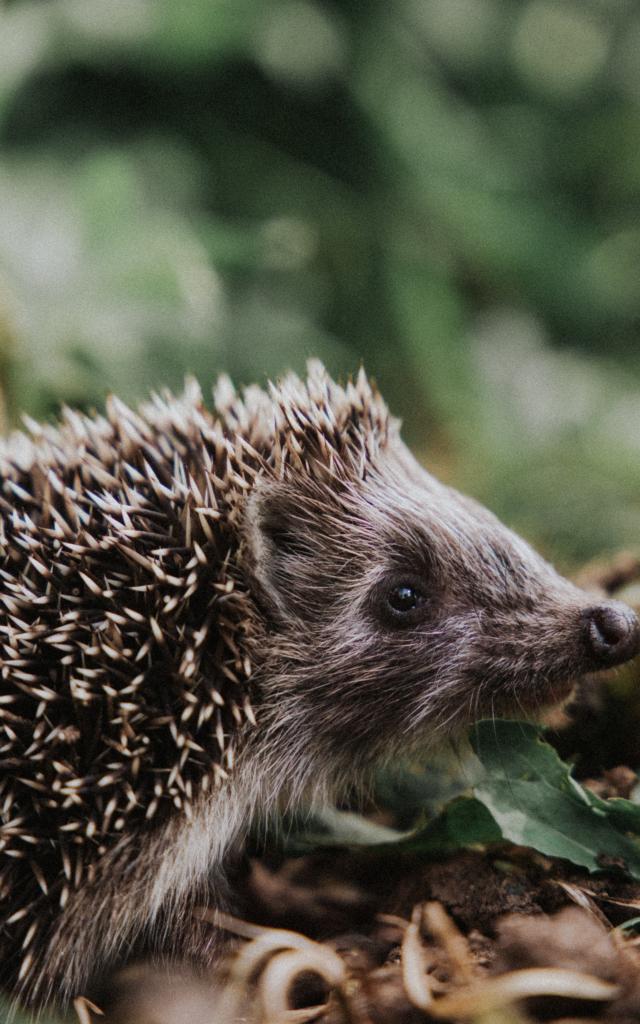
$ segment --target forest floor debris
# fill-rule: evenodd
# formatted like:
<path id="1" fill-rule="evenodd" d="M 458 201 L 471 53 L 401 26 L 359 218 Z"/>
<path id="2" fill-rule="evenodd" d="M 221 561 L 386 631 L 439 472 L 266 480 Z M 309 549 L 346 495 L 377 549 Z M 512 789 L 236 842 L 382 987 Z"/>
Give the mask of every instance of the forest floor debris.
<path id="1" fill-rule="evenodd" d="M 273 868 L 257 860 L 247 867 L 247 900 L 259 925 L 206 910 L 211 929 L 222 929 L 236 937 L 235 950 L 210 982 L 182 975 L 161 979 L 143 971 L 131 976 L 104 1022 L 111 1024 L 230 1024 L 241 1021 L 269 1024 L 409 1024 L 433 1020 L 500 1022 L 580 1020 L 625 1024 L 640 1020 L 640 935 L 619 925 L 640 910 L 640 885 L 615 875 L 596 877 L 519 847 L 487 852 L 464 851 L 443 862 L 419 865 L 409 856 L 390 874 L 374 854 L 363 871 L 363 855 L 334 851 L 285 861 Z M 296 929 L 282 927 L 288 901 Z M 279 913 L 273 914 L 275 887 L 279 893 Z M 318 908 L 321 901 L 329 908 L 325 922 Z M 345 881 L 352 873 L 361 883 Z"/>

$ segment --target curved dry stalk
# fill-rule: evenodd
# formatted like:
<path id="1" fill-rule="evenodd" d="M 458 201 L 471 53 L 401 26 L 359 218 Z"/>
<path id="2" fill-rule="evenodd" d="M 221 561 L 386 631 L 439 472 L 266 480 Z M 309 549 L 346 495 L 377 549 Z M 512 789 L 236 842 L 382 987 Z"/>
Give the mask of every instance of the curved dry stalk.
<path id="1" fill-rule="evenodd" d="M 409 921 L 397 915 L 385 913 L 377 913 L 375 919 L 382 923 L 397 927 L 404 931 L 409 924 Z"/>
<path id="2" fill-rule="evenodd" d="M 252 939 L 258 936 L 275 930 L 268 927 L 247 922 L 216 908 L 206 907 L 198 907 L 193 912 L 193 916 L 214 926 L 243 938 Z"/>
<path id="3" fill-rule="evenodd" d="M 222 929 L 249 940 L 248 944 L 237 952 L 231 965 L 231 978 L 238 983 L 247 983 L 251 976 L 259 967 L 262 960 L 279 951 L 290 950 L 306 951 L 311 955 L 318 949 L 326 948 L 295 931 L 267 927 L 250 923 L 218 910 L 202 909 L 197 912 L 200 919 L 205 920 Z"/>
<path id="4" fill-rule="evenodd" d="M 96 1014 L 100 1016 L 104 1015 L 102 1010 L 84 996 L 80 996 L 73 1000 L 73 1008 L 78 1018 L 79 1024 L 92 1024 L 92 1020 L 91 1013 Z"/>
<path id="5" fill-rule="evenodd" d="M 323 1005 L 294 1010 L 289 1007 L 288 995 L 293 982 L 300 973 L 309 971 L 319 975 L 332 990 L 340 989 L 346 980 L 346 970 L 342 959 L 328 946 L 315 942 L 297 932 L 254 925 L 220 911 L 203 910 L 199 916 L 217 926 L 249 940 L 247 944 L 237 952 L 230 966 L 230 978 L 225 995 L 225 1011 L 231 1016 L 239 1014 L 247 998 L 247 988 L 252 979 L 258 974 L 258 992 L 263 1010 L 263 1020 L 272 1024 L 306 1024 L 327 1008 Z"/>
<path id="6" fill-rule="evenodd" d="M 426 972 L 427 965 L 424 945 L 421 939 L 420 932 L 421 905 L 417 905 L 412 912 L 411 922 L 406 925 L 401 947 L 401 964 L 403 985 L 410 1000 L 416 1007 L 428 1013 L 432 1010 L 434 999 L 430 976 Z"/>
<path id="7" fill-rule="evenodd" d="M 600 909 L 594 901 L 595 893 L 583 887 L 560 880 L 556 880 L 555 884 L 562 889 L 573 902 L 587 913 L 608 931 L 610 930 L 610 924 L 606 916 Z"/>
<path id="8" fill-rule="evenodd" d="M 474 979 L 474 965 L 467 940 L 458 929 L 440 902 L 428 902 L 423 909 L 423 917 L 434 939 L 440 944 L 447 954 L 454 978 L 457 982 L 470 984 Z"/>
<path id="9" fill-rule="evenodd" d="M 294 932 L 273 929 L 273 932 L 260 935 L 238 952 L 231 967 L 231 976 L 235 982 L 245 984 L 249 982 L 252 976 L 260 967 L 261 963 L 275 953 L 294 950 L 312 957 L 317 949 L 323 947 L 309 939 Z"/>
<path id="10" fill-rule="evenodd" d="M 289 992 L 296 977 L 304 972 L 312 972 L 322 978 L 330 989 L 338 989 L 346 980 L 345 966 L 341 958 L 328 947 L 317 944 L 314 950 L 288 950 L 275 955 L 263 970 L 259 983 L 259 991 L 264 1014 L 265 1024 L 279 1024 L 290 1019 L 290 1014 L 300 1011 L 292 1011 L 289 1006 Z M 320 1009 L 308 1008 L 312 1018 L 311 1011 Z"/>
<path id="11" fill-rule="evenodd" d="M 618 986 L 582 972 L 553 967 L 521 969 L 488 979 L 458 992 L 448 994 L 432 1001 L 427 1011 L 435 1019 L 448 1019 L 452 1017 L 470 1018 L 503 1008 L 516 1001 L 531 997 L 552 996 L 593 1001 L 607 1001 L 613 999 L 620 991 Z"/>

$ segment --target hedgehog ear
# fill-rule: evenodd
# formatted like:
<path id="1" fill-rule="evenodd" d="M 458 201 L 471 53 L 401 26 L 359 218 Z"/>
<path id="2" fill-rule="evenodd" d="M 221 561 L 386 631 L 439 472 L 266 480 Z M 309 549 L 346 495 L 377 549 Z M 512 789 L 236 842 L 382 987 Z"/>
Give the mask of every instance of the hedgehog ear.
<path id="1" fill-rule="evenodd" d="M 290 619 L 291 567 L 292 559 L 303 554 L 303 547 L 299 533 L 295 528 L 295 514 L 290 502 L 282 493 L 267 492 L 252 495 L 246 511 L 245 524 L 249 564 L 258 600 L 267 604 L 271 612 L 286 614 Z"/>
<path id="2" fill-rule="evenodd" d="M 292 513 L 287 503 L 272 496 L 270 500 L 263 502 L 259 518 L 259 524 L 263 537 L 272 548 L 272 553 L 275 557 L 302 554 L 305 546 L 301 543 L 300 532 L 295 530 Z"/>

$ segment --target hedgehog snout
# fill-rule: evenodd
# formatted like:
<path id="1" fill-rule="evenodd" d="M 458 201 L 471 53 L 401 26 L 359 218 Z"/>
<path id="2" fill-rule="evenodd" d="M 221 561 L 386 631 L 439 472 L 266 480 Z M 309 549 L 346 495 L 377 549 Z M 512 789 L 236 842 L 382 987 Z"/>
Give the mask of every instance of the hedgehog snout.
<path id="1" fill-rule="evenodd" d="M 594 668 L 606 668 L 620 665 L 640 654 L 640 623 L 635 613 L 627 606 L 619 602 L 609 602 L 604 604 L 588 608 L 582 613 L 581 620 L 582 640 L 587 658 Z"/>

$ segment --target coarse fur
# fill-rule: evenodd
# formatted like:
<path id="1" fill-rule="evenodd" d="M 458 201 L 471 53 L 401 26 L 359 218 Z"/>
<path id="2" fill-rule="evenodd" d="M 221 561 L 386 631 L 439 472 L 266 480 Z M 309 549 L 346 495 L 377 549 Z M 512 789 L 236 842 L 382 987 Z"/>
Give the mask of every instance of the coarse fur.
<path id="1" fill-rule="evenodd" d="M 433 743 L 484 714 L 535 709 L 567 695 L 568 681 L 597 666 L 583 626 L 589 600 L 485 509 L 438 482 L 419 466 L 399 437 L 399 426 L 363 373 L 342 388 L 315 362 L 305 382 L 291 375 L 267 392 L 252 386 L 239 397 L 224 377 L 216 388 L 214 413 L 207 410 L 193 381 L 180 398 L 165 393 L 135 411 L 111 398 L 104 418 L 66 411 L 56 427 L 27 423 L 29 434 L 14 434 L 0 451 L 0 813 L 0 974 L 3 987 L 27 1005 L 62 1004 L 84 991 L 95 975 L 139 950 L 205 959 L 209 940 L 190 913 L 199 902 L 226 899 L 223 865 L 254 821 L 277 808 L 324 803 L 365 778 L 379 763 Z M 404 618 L 388 605 L 394 587 L 419 595 L 419 605 Z"/>

